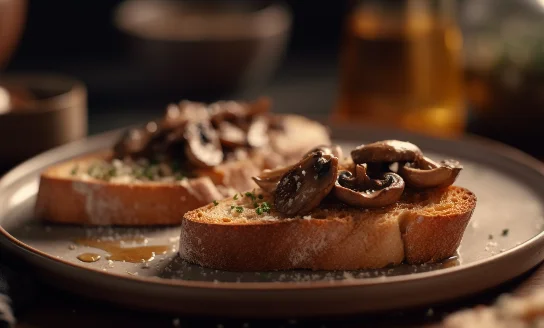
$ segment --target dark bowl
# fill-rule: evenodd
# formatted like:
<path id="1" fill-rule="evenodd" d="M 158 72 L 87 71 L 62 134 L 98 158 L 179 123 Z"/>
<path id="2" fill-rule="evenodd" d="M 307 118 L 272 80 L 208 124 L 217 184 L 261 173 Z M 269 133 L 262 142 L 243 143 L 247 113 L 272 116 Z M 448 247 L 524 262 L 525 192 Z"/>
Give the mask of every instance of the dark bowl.
<path id="1" fill-rule="evenodd" d="M 130 47 L 131 55 L 135 60 L 138 68 L 144 72 L 146 81 L 162 88 L 174 90 L 180 97 L 213 99 L 258 89 L 267 82 L 279 64 L 287 44 L 291 25 L 291 13 L 282 3 L 257 1 L 229 2 L 210 1 L 129 0 L 121 4 L 115 11 L 115 24 L 127 37 Z"/>

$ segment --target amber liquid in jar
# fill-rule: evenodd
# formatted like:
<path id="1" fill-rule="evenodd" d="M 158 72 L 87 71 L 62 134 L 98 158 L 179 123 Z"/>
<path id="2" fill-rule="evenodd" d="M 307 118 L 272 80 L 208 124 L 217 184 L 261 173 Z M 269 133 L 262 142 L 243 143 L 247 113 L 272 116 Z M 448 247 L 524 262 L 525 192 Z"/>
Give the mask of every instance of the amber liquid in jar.
<path id="1" fill-rule="evenodd" d="M 355 121 L 405 129 L 433 135 L 449 137 L 458 135 L 464 130 L 465 116 L 462 99 L 461 82 L 461 36 L 457 26 L 425 13 L 416 13 L 397 15 L 388 15 L 361 8 L 352 13 L 349 19 L 341 57 L 340 94 L 333 118 L 338 122 Z"/>

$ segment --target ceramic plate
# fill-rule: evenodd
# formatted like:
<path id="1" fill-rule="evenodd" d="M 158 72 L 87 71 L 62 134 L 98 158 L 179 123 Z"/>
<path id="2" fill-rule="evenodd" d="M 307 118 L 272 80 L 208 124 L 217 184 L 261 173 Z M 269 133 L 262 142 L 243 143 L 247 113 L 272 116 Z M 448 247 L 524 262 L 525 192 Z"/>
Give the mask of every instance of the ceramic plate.
<path id="1" fill-rule="evenodd" d="M 533 267 L 544 259 L 544 172 L 539 161 L 510 148 L 478 139 L 440 140 L 400 132 L 345 127 L 332 129 L 335 140 L 347 149 L 365 142 L 392 138 L 413 141 L 433 158 L 458 158 L 465 168 L 456 183 L 473 191 L 478 197 L 477 207 L 466 231 L 456 258 L 434 265 L 409 266 L 405 265 L 377 270 L 320 272 L 298 270 L 275 272 L 227 272 L 203 268 L 181 261 L 177 255 L 180 228 L 125 228 L 109 227 L 93 228 L 42 224 L 32 216 L 40 171 L 48 166 L 75 156 L 109 147 L 118 136 L 118 132 L 107 133 L 51 150 L 20 165 L 0 180 L 0 242 L 40 269 L 42 276 L 58 286 L 87 296 L 128 306 L 155 310 L 194 314 L 259 316 L 294 316 L 356 313 L 428 305 L 453 299 L 490 288 L 517 276 Z M 77 238 L 118 239 L 149 245 L 167 246 L 168 252 L 145 263 L 107 261 L 105 251 L 73 243 Z M 101 259 L 92 263 L 82 262 L 76 258 L 87 251 L 101 255 Z M 59 198 L 58 206 L 64 206 Z"/>

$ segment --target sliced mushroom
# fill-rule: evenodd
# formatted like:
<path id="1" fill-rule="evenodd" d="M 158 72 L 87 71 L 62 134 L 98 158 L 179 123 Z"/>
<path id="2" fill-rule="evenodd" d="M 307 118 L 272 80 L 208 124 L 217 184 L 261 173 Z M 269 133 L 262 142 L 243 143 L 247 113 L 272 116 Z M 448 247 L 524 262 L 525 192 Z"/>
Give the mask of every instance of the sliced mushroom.
<path id="1" fill-rule="evenodd" d="M 308 156 L 315 152 L 320 151 L 321 151 L 326 155 L 332 155 L 338 158 L 338 159 L 342 159 L 343 157 L 343 153 L 342 148 L 338 145 L 321 145 L 316 147 L 308 152 L 307 152 L 305 156 Z"/>
<path id="2" fill-rule="evenodd" d="M 268 130 L 268 122 L 265 117 L 259 116 L 252 120 L 249 126 L 247 134 L 247 144 L 251 147 L 255 148 L 259 148 L 267 145 L 269 141 L 267 130 Z"/>
<path id="3" fill-rule="evenodd" d="M 150 139 L 150 135 L 145 129 L 137 128 L 126 130 L 121 137 L 114 146 L 114 153 L 117 158 L 121 158 L 142 152 L 146 147 Z"/>
<path id="4" fill-rule="evenodd" d="M 183 127 L 188 121 L 201 121 L 209 119 L 209 115 L 210 116 L 205 104 L 191 101 L 184 100 L 177 104 L 169 104 L 166 110 L 165 116 L 162 121 L 162 127 L 167 130 Z"/>
<path id="5" fill-rule="evenodd" d="M 218 126 L 219 138 L 222 146 L 230 148 L 242 147 L 246 146 L 246 133 L 241 129 L 237 126 L 227 121 L 221 121 Z"/>
<path id="6" fill-rule="evenodd" d="M 291 170 L 292 166 L 286 166 L 270 170 L 264 170 L 260 176 L 252 178 L 254 181 L 260 188 L 269 193 L 274 193 L 278 184 L 278 183 L 284 174 Z"/>
<path id="7" fill-rule="evenodd" d="M 357 165 L 355 175 L 348 171 L 341 171 L 338 176 L 338 180 L 336 181 L 333 193 L 338 199 L 347 204 L 358 207 L 365 207 L 370 208 L 387 206 L 396 202 L 400 199 L 404 190 L 404 181 L 398 174 L 392 173 L 384 173 L 380 179 L 371 179 L 366 172 L 366 165 Z"/>
<path id="8" fill-rule="evenodd" d="M 247 104 L 247 115 L 250 116 L 261 115 L 266 113 L 270 110 L 272 103 L 270 98 L 265 96 L 262 96 L 255 100 L 254 102 Z"/>
<path id="9" fill-rule="evenodd" d="M 398 173 L 402 176 L 408 186 L 416 188 L 422 188 L 445 187 L 452 185 L 463 167 L 457 160 L 447 160 L 437 163 L 426 157 L 424 157 L 415 163 L 406 163 L 403 165 L 399 165 Z"/>
<path id="10" fill-rule="evenodd" d="M 184 137 L 186 141 L 185 148 L 185 152 L 190 162 L 197 167 L 212 167 L 221 163 L 224 157 L 218 136 L 211 126 L 208 121 L 202 121 L 200 122 L 189 122 L 185 128 Z"/>
<path id="11" fill-rule="evenodd" d="M 303 159 L 282 176 L 275 191 L 275 207 L 279 212 L 289 216 L 306 214 L 319 205 L 322 199 L 326 197 L 335 185 L 338 171 L 338 159 L 331 155 L 324 155 L 323 152 L 315 152 L 312 156 L 308 156 Z"/>
<path id="12" fill-rule="evenodd" d="M 356 164 L 371 163 L 381 163 L 385 162 L 389 163 L 394 162 L 412 162 L 423 156 L 421 150 L 415 145 L 411 143 L 395 140 L 386 140 L 365 145 L 361 145 L 351 152 L 352 159 Z"/>
<path id="13" fill-rule="evenodd" d="M 247 110 L 244 105 L 238 102 L 232 101 L 219 101 L 209 105 L 209 111 L 211 116 L 211 120 L 214 125 L 218 126 L 220 122 L 227 121 L 233 121 L 247 117 Z"/>

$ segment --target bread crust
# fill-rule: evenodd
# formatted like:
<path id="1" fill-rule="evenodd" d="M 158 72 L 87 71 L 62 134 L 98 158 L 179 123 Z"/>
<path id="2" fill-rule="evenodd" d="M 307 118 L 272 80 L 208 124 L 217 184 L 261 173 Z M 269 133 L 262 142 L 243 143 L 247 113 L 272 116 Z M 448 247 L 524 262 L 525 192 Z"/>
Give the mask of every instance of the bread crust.
<path id="1" fill-rule="evenodd" d="M 284 218 L 274 212 L 270 215 L 276 219 L 269 220 L 239 219 L 229 216 L 229 207 L 235 204 L 234 200 L 221 201 L 217 207 L 211 204 L 186 213 L 183 218 L 179 252 L 183 259 L 206 267 L 234 271 L 256 271 L 298 269 L 331 270 L 373 269 L 403 262 L 413 264 L 439 261 L 454 255 L 476 204 L 476 198 L 472 192 L 458 187 L 449 188 L 410 195 L 397 204 L 386 208 L 370 210 L 322 206 L 305 217 Z"/>
<path id="2" fill-rule="evenodd" d="M 203 177 L 191 179 L 182 184 L 164 183 L 141 183 L 137 184 L 115 183 L 98 180 L 83 180 L 77 177 L 72 177 L 64 172 L 76 165 L 84 164 L 97 159 L 108 159 L 112 156 L 109 150 L 97 153 L 86 155 L 50 168 L 41 174 L 35 210 L 37 217 L 52 222 L 74 224 L 103 225 L 167 225 L 180 224 L 183 213 L 211 202 L 210 197 L 199 193 L 195 186 L 201 184 L 209 184 L 214 185 L 209 177 Z M 216 194 L 218 199 L 223 196 Z"/>

